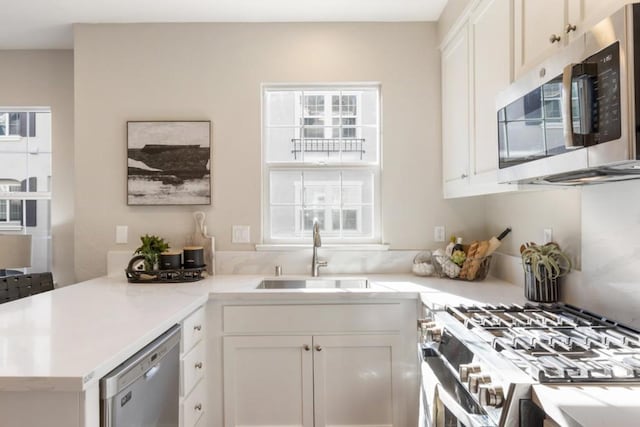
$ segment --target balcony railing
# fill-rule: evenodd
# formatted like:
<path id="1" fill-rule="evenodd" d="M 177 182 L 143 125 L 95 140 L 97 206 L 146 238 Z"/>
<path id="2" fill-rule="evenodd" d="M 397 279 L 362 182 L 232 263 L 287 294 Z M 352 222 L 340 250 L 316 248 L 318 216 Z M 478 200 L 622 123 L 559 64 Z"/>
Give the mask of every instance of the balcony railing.
<path id="1" fill-rule="evenodd" d="M 342 152 L 359 153 L 361 161 L 365 152 L 364 147 L 365 138 L 291 138 L 293 148 L 290 152 L 294 155 L 294 159 L 297 159 L 297 155 L 302 152 L 327 153 L 327 157 L 332 153 Z"/>

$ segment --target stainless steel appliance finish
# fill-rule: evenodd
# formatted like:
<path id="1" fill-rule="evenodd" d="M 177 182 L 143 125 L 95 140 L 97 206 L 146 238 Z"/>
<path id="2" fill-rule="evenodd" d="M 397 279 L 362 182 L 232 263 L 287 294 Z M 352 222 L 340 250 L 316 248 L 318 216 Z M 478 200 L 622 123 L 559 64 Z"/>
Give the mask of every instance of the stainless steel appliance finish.
<path id="1" fill-rule="evenodd" d="M 640 50 L 640 4 L 630 4 L 602 21 L 557 54 L 518 80 L 497 97 L 499 138 L 499 161 L 498 182 L 511 182 L 574 185 L 640 178 L 639 140 L 637 126 L 640 122 L 637 109 L 640 98 Z"/>
<path id="2" fill-rule="evenodd" d="M 148 427 L 177 427 L 179 422 L 179 356 L 180 326 L 176 325 L 100 380 L 101 406 L 101 427 L 143 426 Z"/>
<path id="3" fill-rule="evenodd" d="M 588 383 L 599 382 L 640 382 L 640 333 L 610 320 L 566 304 L 547 304 L 520 306 L 448 307 L 447 311 L 469 328 L 473 330 L 496 350 L 541 383 L 554 382 Z"/>
<path id="4" fill-rule="evenodd" d="M 640 332 L 594 314 L 569 305 L 557 304 L 494 305 L 446 307 L 441 310 L 427 311 L 427 317 L 421 324 L 423 343 L 419 346 L 422 363 L 422 404 L 424 411 L 425 426 L 456 425 L 455 422 L 473 426 L 539 426 L 544 413 L 531 402 L 531 386 L 538 383 L 601 384 L 640 382 Z"/>
<path id="5" fill-rule="evenodd" d="M 336 278 L 324 277 L 322 278 L 281 278 L 265 279 L 258 285 L 257 289 L 293 289 L 308 288 L 312 289 L 331 288 L 369 288 L 369 281 L 365 278 Z"/>

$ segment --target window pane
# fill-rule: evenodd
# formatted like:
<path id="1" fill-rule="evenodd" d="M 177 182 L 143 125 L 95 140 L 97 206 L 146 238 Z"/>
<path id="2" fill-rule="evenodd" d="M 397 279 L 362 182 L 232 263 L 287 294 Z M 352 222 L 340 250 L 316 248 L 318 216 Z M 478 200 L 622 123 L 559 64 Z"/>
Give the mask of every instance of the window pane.
<path id="1" fill-rule="evenodd" d="M 374 179 L 374 175 L 372 171 L 344 171 L 342 174 L 342 195 L 343 205 L 354 204 L 373 204 Z"/>
<path id="2" fill-rule="evenodd" d="M 289 172 L 291 171 L 272 171 L 270 174 L 270 204 L 280 204 L 285 203 L 302 205 L 302 173 L 299 171 Z"/>
<path id="3" fill-rule="evenodd" d="M 296 236 L 296 229 L 301 230 L 301 225 L 300 220 L 296 216 L 296 211 L 301 210 L 293 206 L 272 206 L 270 212 L 270 225 L 272 237 L 277 238 L 290 238 Z"/>
<path id="4" fill-rule="evenodd" d="M 21 222 L 23 217 L 22 214 L 22 210 L 23 202 L 20 200 L 10 200 L 9 203 L 9 221 L 17 222 Z"/>
<path id="5" fill-rule="evenodd" d="M 305 171 L 303 175 L 304 179 L 304 205 L 340 205 L 340 174 L 336 171 Z"/>
<path id="6" fill-rule="evenodd" d="M 8 202 L 5 200 L 0 200 L 0 222 L 6 222 L 8 218 L 8 211 L 7 213 Z"/>
<path id="7" fill-rule="evenodd" d="M 27 205 L 26 210 L 27 224 L 26 233 L 32 235 L 32 266 L 27 272 L 40 272 L 51 271 L 51 263 L 49 255 L 51 252 L 50 200 L 38 200 L 33 202 L 32 206 Z"/>
<path id="8" fill-rule="evenodd" d="M 21 115 L 20 113 L 9 113 L 9 128 L 8 135 L 20 135 Z"/>
<path id="9" fill-rule="evenodd" d="M 320 231 L 326 230 L 327 221 L 325 219 L 325 213 L 326 213 L 324 208 L 318 208 L 312 209 L 306 208 L 308 209 L 303 209 L 303 224 L 304 230 L 311 231 L 315 222 L 318 222 Z"/>
<path id="10" fill-rule="evenodd" d="M 295 121 L 296 116 L 300 116 L 300 102 L 299 104 L 300 95 L 300 91 L 274 91 L 266 91 L 266 107 L 265 112 L 266 118 L 265 123 L 269 126 L 296 126 L 300 124 Z"/>
<path id="11" fill-rule="evenodd" d="M 49 153 L 52 151 L 51 146 L 51 113 L 47 112 L 39 112 L 35 113 L 24 114 L 23 117 L 28 119 L 24 126 L 24 130 L 26 133 L 28 128 L 28 151 L 31 153 Z"/>
<path id="12" fill-rule="evenodd" d="M 304 98 L 304 104 L 303 108 L 305 116 L 320 116 L 324 115 L 324 95 L 306 95 Z"/>
<path id="13" fill-rule="evenodd" d="M 8 117 L 8 113 L 0 113 L 0 136 L 4 136 L 7 135 Z"/>
<path id="14" fill-rule="evenodd" d="M 357 95 L 342 95 L 342 116 L 355 116 L 357 113 Z"/>
<path id="15" fill-rule="evenodd" d="M 302 162 L 302 141 L 300 138 L 300 127 L 295 128 L 273 128 L 267 129 L 266 136 L 266 161 L 271 162 Z"/>
<path id="16" fill-rule="evenodd" d="M 361 118 L 360 123 L 366 126 L 378 126 L 378 115 L 379 110 L 378 101 L 378 92 L 375 90 L 363 90 L 360 94 L 360 98 L 361 106 L 359 114 Z"/>

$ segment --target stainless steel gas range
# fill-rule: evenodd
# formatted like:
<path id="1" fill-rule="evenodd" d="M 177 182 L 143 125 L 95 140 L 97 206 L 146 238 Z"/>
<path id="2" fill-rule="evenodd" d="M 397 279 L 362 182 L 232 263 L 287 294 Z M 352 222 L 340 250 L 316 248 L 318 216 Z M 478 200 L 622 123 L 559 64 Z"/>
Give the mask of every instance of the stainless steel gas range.
<path id="1" fill-rule="evenodd" d="M 427 310 L 425 319 L 420 320 L 421 340 L 419 347 L 422 371 L 421 426 L 501 426 L 541 426 L 544 421 L 544 412 L 532 403 L 532 385 L 539 383 L 566 383 L 570 384 L 599 383 L 640 382 L 640 332 L 607 319 L 566 304 L 447 306 L 441 310 Z"/>

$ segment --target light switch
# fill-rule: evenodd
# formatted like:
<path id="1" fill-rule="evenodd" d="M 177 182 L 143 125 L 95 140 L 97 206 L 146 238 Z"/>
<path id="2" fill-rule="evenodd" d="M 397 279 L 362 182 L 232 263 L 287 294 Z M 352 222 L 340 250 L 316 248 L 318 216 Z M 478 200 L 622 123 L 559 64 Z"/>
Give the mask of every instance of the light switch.
<path id="1" fill-rule="evenodd" d="M 127 244 L 128 242 L 128 226 L 124 225 L 117 225 L 116 228 L 116 244 Z"/>
<path id="2" fill-rule="evenodd" d="M 250 226 L 246 225 L 234 225 L 232 228 L 232 243 L 250 243 Z"/>

